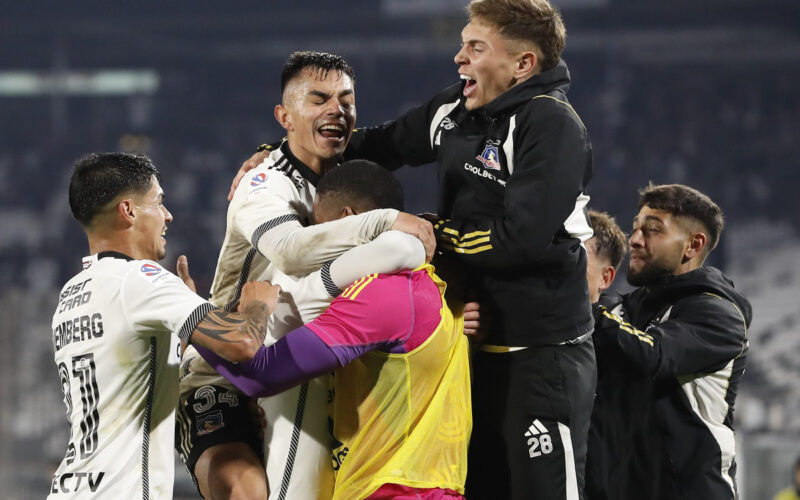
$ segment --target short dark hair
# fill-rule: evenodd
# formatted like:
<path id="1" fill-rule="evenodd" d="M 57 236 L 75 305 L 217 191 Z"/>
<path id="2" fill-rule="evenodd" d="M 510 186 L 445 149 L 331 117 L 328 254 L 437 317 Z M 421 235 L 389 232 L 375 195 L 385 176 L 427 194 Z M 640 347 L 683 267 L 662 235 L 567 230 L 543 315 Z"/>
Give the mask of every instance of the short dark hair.
<path id="1" fill-rule="evenodd" d="M 283 93 L 288 83 L 300 73 L 303 69 L 310 68 L 320 73 L 320 76 L 324 78 L 331 71 L 337 71 L 348 76 L 355 83 L 354 72 L 350 65 L 341 57 L 330 53 L 314 51 L 299 51 L 291 54 L 284 64 L 281 76 L 281 92 Z"/>
<path id="2" fill-rule="evenodd" d="M 389 171 L 372 162 L 365 160 L 349 160 L 330 170 L 323 175 L 317 186 L 317 196 L 326 197 L 331 195 L 339 197 L 342 203 L 352 205 L 360 211 L 366 211 L 383 208 L 403 209 L 404 192 L 401 184 Z"/>
<path id="3" fill-rule="evenodd" d="M 593 235 L 589 242 L 594 245 L 595 254 L 599 256 L 604 256 L 615 269 L 618 269 L 622 261 L 628 250 L 627 239 L 625 234 L 616 222 L 615 219 L 605 212 L 588 210 L 591 225 L 593 229 Z"/>
<path id="4" fill-rule="evenodd" d="M 508 39 L 533 43 L 541 52 L 540 68 L 543 72 L 556 66 L 566 43 L 566 29 L 559 11 L 546 0 L 473 0 L 467 7 L 471 20 L 478 18 L 494 25 L 502 36 Z"/>
<path id="5" fill-rule="evenodd" d="M 89 154 L 75 161 L 69 187 L 69 203 L 73 215 L 84 227 L 88 227 L 96 215 L 109 203 L 121 194 L 136 193 L 146 193 L 150 188 L 154 177 L 160 181 L 160 174 L 149 157 L 143 154 L 136 154 L 117 152 Z"/>
<path id="6" fill-rule="evenodd" d="M 708 239 L 705 255 L 711 252 L 718 244 L 724 225 L 723 210 L 706 195 L 691 187 L 679 184 L 655 185 L 651 182 L 648 186 L 640 190 L 638 209 L 647 206 L 651 208 L 668 212 L 674 216 L 683 217 L 699 223 L 706 230 Z"/>

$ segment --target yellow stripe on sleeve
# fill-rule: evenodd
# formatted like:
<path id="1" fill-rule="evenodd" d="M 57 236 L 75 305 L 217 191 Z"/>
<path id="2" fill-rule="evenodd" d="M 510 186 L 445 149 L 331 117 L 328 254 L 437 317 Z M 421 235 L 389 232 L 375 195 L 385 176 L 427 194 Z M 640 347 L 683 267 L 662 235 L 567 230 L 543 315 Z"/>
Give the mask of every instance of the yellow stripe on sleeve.
<path id="1" fill-rule="evenodd" d="M 353 290 L 353 291 L 348 298 L 351 300 L 355 300 L 355 299 L 362 290 L 377 277 L 377 274 L 369 274 L 366 278 L 362 284 Z"/>
<path id="2" fill-rule="evenodd" d="M 637 329 L 618 316 L 603 309 L 603 315 L 617 322 L 622 330 L 638 338 L 639 340 L 648 344 L 652 347 L 654 346 L 654 341 L 653 336 Z"/>
<path id="3" fill-rule="evenodd" d="M 442 247 L 448 250 L 455 251 L 453 252 L 464 254 L 473 254 L 493 249 L 491 244 L 479 247 L 473 248 L 466 248 L 458 247 L 451 245 L 444 244 Z"/>
<path id="4" fill-rule="evenodd" d="M 460 242 L 453 237 L 444 243 L 449 243 L 455 246 L 464 248 L 474 246 L 481 243 L 486 243 L 490 241 L 490 237 L 486 237 L 482 238 L 479 238 L 465 242 Z"/>
<path id="5" fill-rule="evenodd" d="M 342 297 L 347 298 L 348 298 L 351 293 L 369 277 L 367 276 L 360 278 L 352 283 L 352 284 L 345 289 L 341 295 Z"/>

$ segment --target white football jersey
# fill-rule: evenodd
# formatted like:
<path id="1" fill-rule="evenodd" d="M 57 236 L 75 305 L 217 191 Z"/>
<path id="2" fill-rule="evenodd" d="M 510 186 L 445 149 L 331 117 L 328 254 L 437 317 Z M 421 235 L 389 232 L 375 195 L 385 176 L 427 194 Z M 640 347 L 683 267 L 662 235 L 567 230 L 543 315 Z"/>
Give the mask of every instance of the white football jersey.
<path id="1" fill-rule="evenodd" d="M 152 260 L 134 260 L 117 252 L 103 252 L 83 259 L 84 269 L 62 287 L 52 325 L 53 346 L 71 430 L 67 453 L 52 479 L 48 499 L 110 499 L 129 498 L 172 499 L 174 476 L 173 446 L 178 385 L 179 337 L 187 340 L 198 323 L 214 307 L 186 287 L 180 279 Z"/>
<path id="2" fill-rule="evenodd" d="M 226 230 L 211 290 L 211 302 L 218 307 L 231 309 L 238 303 L 244 282 L 255 280 L 267 280 L 282 287 L 278 306 L 270 317 L 265 345 L 270 345 L 291 331 L 314 319 L 325 310 L 338 291 L 323 266 L 349 249 L 368 242 L 390 229 L 399 212 L 391 209 L 375 210 L 324 224 L 309 226 L 318 175 L 292 155 L 286 141 L 259 165 L 247 173 L 240 183 L 228 208 Z M 275 396 L 259 401 L 266 413 L 265 451 L 266 467 L 271 499 L 315 500 L 331 498 L 333 475 L 329 457 L 330 439 L 327 423 L 328 380 L 326 375 Z M 212 384 L 234 389 L 233 385 L 218 375 L 190 345 L 184 353 L 181 368 L 180 392 L 182 401 L 203 385 Z"/>

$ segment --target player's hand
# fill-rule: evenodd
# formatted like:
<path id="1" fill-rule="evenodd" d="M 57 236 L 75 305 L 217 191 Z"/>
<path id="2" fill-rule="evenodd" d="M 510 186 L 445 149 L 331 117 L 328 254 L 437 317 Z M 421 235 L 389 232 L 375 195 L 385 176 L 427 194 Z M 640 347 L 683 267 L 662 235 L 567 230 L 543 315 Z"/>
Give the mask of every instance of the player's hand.
<path id="1" fill-rule="evenodd" d="M 235 191 L 244 175 L 249 171 L 261 164 L 266 157 L 270 155 L 270 151 L 264 150 L 256 153 L 243 163 L 232 182 L 230 190 L 227 197 L 228 202 L 232 200 Z"/>
<path id="2" fill-rule="evenodd" d="M 433 227 L 431 223 L 421 218 L 404 212 L 400 212 L 391 229 L 400 231 L 416 237 L 422 242 L 425 249 L 426 257 L 426 263 L 430 262 L 434 255 L 436 247 L 436 242 L 433 230 Z"/>
<path id="3" fill-rule="evenodd" d="M 189 273 L 188 264 L 188 258 L 184 255 L 179 255 L 177 262 L 177 274 L 186 285 L 189 289 L 196 293 L 196 288 L 195 283 L 191 277 Z"/>
<path id="4" fill-rule="evenodd" d="M 256 302 L 261 302 L 267 304 L 269 315 L 275 310 L 281 289 L 279 285 L 273 285 L 268 281 L 253 281 L 245 283 L 242 289 L 239 305 L 239 311 L 244 312 L 251 303 Z"/>
<path id="5" fill-rule="evenodd" d="M 474 336 L 478 335 L 480 324 L 480 304 L 477 302 L 467 302 L 464 306 L 464 334 L 468 336 Z"/>
<path id="6" fill-rule="evenodd" d="M 418 215 L 418 217 L 419 217 L 432 223 L 432 224 L 436 224 L 437 223 L 441 220 L 437 214 L 432 213 L 428 212 L 425 212 Z"/>
<path id="7" fill-rule="evenodd" d="M 258 400 L 255 398 L 247 398 L 246 400 L 246 405 L 252 421 L 254 425 L 258 439 L 263 441 L 264 437 L 264 430 L 266 427 L 265 411 L 258 404 Z"/>

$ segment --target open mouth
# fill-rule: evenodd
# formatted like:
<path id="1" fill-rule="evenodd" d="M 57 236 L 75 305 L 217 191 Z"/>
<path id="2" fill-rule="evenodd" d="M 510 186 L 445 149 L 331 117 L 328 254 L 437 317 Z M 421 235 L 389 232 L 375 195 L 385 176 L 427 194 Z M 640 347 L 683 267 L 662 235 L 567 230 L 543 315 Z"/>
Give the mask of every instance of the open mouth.
<path id="1" fill-rule="evenodd" d="M 466 81 L 466 85 L 464 87 L 462 92 L 464 97 L 469 97 L 475 90 L 477 86 L 476 80 L 466 75 L 462 74 L 461 73 L 460 78 Z"/>
<path id="2" fill-rule="evenodd" d="M 318 132 L 326 139 L 340 141 L 344 139 L 345 135 L 345 127 L 340 124 L 325 124 L 318 128 Z"/>

